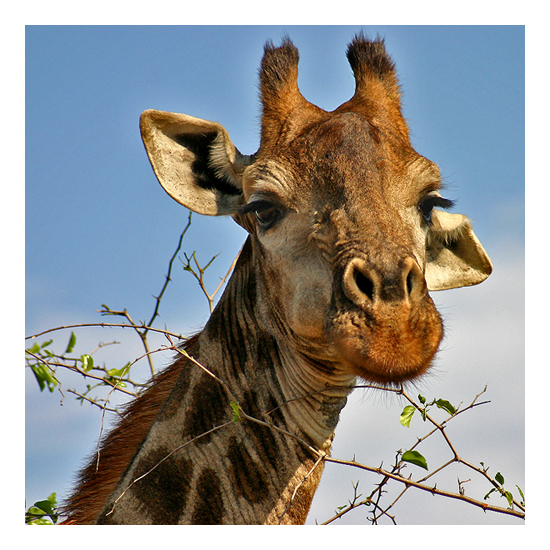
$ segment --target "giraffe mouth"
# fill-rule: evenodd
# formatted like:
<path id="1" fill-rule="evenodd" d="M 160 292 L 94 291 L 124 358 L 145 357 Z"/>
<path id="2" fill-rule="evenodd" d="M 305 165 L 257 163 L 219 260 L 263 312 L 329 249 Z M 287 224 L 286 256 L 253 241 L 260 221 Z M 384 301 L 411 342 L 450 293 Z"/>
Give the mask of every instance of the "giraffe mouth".
<path id="1" fill-rule="evenodd" d="M 377 315 L 373 322 L 367 322 L 364 316 L 348 312 L 342 315 L 332 327 L 330 340 L 337 352 L 340 361 L 356 375 L 368 381 L 390 385 L 417 378 L 424 374 L 431 365 L 443 336 L 443 327 L 440 315 L 432 304 L 412 316 L 407 308 L 401 308 L 400 312 L 392 311 L 392 315 Z"/>

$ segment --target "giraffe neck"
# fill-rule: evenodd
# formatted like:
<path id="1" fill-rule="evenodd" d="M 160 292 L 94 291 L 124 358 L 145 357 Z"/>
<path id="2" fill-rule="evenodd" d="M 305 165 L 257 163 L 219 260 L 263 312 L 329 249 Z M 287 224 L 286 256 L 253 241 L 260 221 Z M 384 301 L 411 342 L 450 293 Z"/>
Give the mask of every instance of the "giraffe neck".
<path id="1" fill-rule="evenodd" d="M 174 523 L 225 524 L 303 523 L 321 476 L 323 464 L 318 457 L 329 450 L 339 413 L 354 382 L 353 378 L 340 372 L 334 365 L 324 365 L 291 349 L 260 328 L 256 314 L 256 289 L 251 246 L 247 241 L 227 289 L 190 354 L 202 365 L 225 383 L 225 387 L 194 363 L 188 360 L 170 396 L 160 411 L 149 433 L 99 518 L 99 523 Z M 247 415 L 260 420 L 262 424 L 249 420 L 232 421 L 231 397 Z"/>

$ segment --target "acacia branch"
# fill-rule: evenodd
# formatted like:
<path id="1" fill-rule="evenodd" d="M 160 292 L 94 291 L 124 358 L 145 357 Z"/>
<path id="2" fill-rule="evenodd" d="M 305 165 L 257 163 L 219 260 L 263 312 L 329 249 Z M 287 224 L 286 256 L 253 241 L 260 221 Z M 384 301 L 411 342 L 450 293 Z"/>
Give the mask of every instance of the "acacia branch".
<path id="1" fill-rule="evenodd" d="M 103 411 L 107 411 L 109 412 L 116 413 L 119 412 L 115 409 L 107 406 L 108 400 L 101 400 L 105 402 L 105 405 L 101 405 L 99 400 L 93 399 L 70 388 L 67 391 L 67 392 L 77 396 L 80 400 L 86 401 L 93 405 L 98 407 Z"/>
<path id="2" fill-rule="evenodd" d="M 58 360 L 54 361 L 48 360 L 27 350 L 26 353 L 31 356 L 36 360 L 44 364 L 50 368 L 52 367 L 60 367 L 80 374 L 87 378 L 90 378 L 98 381 L 132 397 L 136 397 L 136 394 L 118 386 L 116 382 L 113 382 L 104 376 L 99 376 L 83 370 L 74 365 L 67 364 Z M 125 379 L 124 382 L 128 382 L 135 386 L 139 386 L 137 384 Z M 78 361 L 78 359 L 65 358 L 66 361 Z M 58 383 L 60 382 L 55 378 Z"/>
<path id="3" fill-rule="evenodd" d="M 478 402 L 479 398 L 487 391 L 487 385 L 481 392 L 475 396 L 470 405 L 463 409 L 459 409 L 447 419 L 441 423 L 436 422 L 427 412 L 423 413 L 425 417 L 435 428 L 425 436 L 417 441 L 417 443 L 411 448 L 413 449 L 430 436 L 437 431 L 439 431 L 453 455 L 453 458 L 446 463 L 423 478 L 419 480 L 419 483 L 424 482 L 454 462 L 460 463 L 482 475 L 496 490 L 502 493 L 503 489 L 495 480 L 488 475 L 487 470 L 479 468 L 473 465 L 460 457 L 449 437 L 445 430 L 446 426 L 450 421 L 466 411 L 481 405 L 488 404 L 489 401 Z M 401 388 L 401 393 L 418 411 L 423 412 L 423 409 Z M 523 506 L 514 499 L 513 504 L 522 511 L 525 512 L 525 507 Z"/>
<path id="4" fill-rule="evenodd" d="M 478 507 L 486 511 L 491 511 L 509 515 L 524 519 L 525 515 L 524 512 L 492 505 L 477 500 L 468 496 L 439 489 L 435 486 L 432 487 L 405 477 L 391 473 L 381 468 L 367 466 L 353 461 L 347 461 L 326 456 L 325 461 L 338 464 L 342 464 L 355 467 L 364 470 L 372 472 L 404 484 L 408 487 L 414 487 L 432 494 L 463 501 Z"/>
<path id="5" fill-rule="evenodd" d="M 188 339 L 179 334 L 173 333 L 165 329 L 158 329 L 151 327 L 149 327 L 143 323 L 139 324 L 117 323 L 82 323 L 78 324 L 64 325 L 42 331 L 33 335 L 27 336 L 25 338 L 26 340 L 35 339 L 49 333 L 57 331 L 70 329 L 95 327 L 108 328 L 120 328 L 143 329 L 147 328 L 149 331 L 167 335 L 177 339 L 184 340 Z M 111 312 L 114 314 L 119 314 L 122 312 Z"/>
<path id="6" fill-rule="evenodd" d="M 196 253 L 194 251 L 189 258 L 185 253 L 186 264 L 184 264 L 184 269 L 192 274 L 198 282 L 200 288 L 208 301 L 210 313 L 212 313 L 214 308 L 214 301 L 216 296 L 231 273 L 239 257 L 240 253 L 234 259 L 226 273 L 221 279 L 215 290 L 211 293 L 209 293 L 204 282 L 204 274 L 218 255 L 213 256 L 209 262 L 203 267 L 200 266 L 196 257 Z M 191 266 L 191 260 L 194 260 L 197 271 Z"/>
<path id="7" fill-rule="evenodd" d="M 167 274 L 166 275 L 164 284 L 158 296 L 154 296 L 156 303 L 152 316 L 144 331 L 145 336 L 152 325 L 155 319 L 159 314 L 159 309 L 161 300 L 168 285 L 171 280 L 171 275 L 173 264 L 178 254 L 182 247 L 183 239 L 191 224 L 192 213 L 190 210 L 187 224 L 180 235 L 177 246 L 170 260 L 169 261 Z"/>

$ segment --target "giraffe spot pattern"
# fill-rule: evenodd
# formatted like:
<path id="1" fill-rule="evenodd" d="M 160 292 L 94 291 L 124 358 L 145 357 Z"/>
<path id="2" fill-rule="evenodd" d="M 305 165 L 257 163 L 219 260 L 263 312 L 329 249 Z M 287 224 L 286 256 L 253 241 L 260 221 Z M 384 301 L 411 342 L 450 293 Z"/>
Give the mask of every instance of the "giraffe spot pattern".
<path id="1" fill-rule="evenodd" d="M 145 474 L 144 478 L 132 485 L 131 492 L 140 502 L 153 524 L 177 524 L 185 508 L 189 494 L 193 471 L 193 463 L 184 457 L 178 456 L 177 452 L 165 459 L 170 452 L 167 448 L 162 447 L 147 454 L 138 464 L 134 473 L 134 480 Z"/>
<path id="2" fill-rule="evenodd" d="M 238 441 L 236 437 L 231 437 L 229 441 L 227 456 L 230 462 L 230 469 L 229 471 L 231 482 L 237 496 L 242 496 L 249 502 L 257 503 L 265 500 L 267 496 L 265 483 L 266 475 L 265 469 L 262 464 L 250 456 L 245 446 Z"/>
<path id="3" fill-rule="evenodd" d="M 189 440 L 201 436 L 213 428 L 229 420 L 231 416 L 231 411 L 228 397 L 219 383 L 207 374 L 203 374 L 202 378 L 192 390 L 191 404 L 187 411 L 186 418 L 182 433 L 185 440 Z M 197 444 L 202 445 L 208 443 L 211 439 L 211 433 L 197 440 Z"/>
<path id="4" fill-rule="evenodd" d="M 198 525 L 221 525 L 223 521 L 225 511 L 222 496 L 219 478 L 214 470 L 210 468 L 206 468 L 199 476 L 196 487 L 198 499 L 193 512 L 192 523 Z"/>

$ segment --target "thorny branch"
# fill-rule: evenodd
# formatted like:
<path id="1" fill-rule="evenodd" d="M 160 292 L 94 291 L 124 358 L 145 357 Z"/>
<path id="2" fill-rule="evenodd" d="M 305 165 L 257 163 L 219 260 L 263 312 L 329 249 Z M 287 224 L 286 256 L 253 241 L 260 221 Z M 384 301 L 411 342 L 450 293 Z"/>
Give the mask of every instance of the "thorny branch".
<path id="1" fill-rule="evenodd" d="M 455 493 L 438 489 L 436 485 L 432 486 L 426 484 L 425 482 L 439 472 L 456 462 L 464 465 L 480 474 L 497 490 L 502 493 L 502 487 L 487 473 L 487 469 L 476 467 L 460 457 L 445 430 L 447 424 L 459 415 L 478 406 L 489 403 L 488 401 L 479 402 L 479 398 L 486 392 L 487 386 L 478 394 L 474 398 L 470 405 L 463 409 L 458 410 L 443 422 L 438 423 L 419 405 L 407 394 L 401 384 L 401 388 L 382 388 L 375 386 L 368 386 L 386 390 L 402 395 L 435 427 L 415 443 L 410 449 L 413 450 L 434 433 L 440 432 L 447 445 L 453 453 L 453 458 L 442 465 L 424 477 L 416 481 L 404 476 L 400 473 L 403 463 L 400 459 L 400 452 L 396 458 L 396 462 L 390 472 L 381 468 L 371 467 L 353 461 L 346 461 L 327 457 L 325 461 L 335 463 L 344 464 L 376 473 L 385 477 L 369 497 L 357 503 L 353 503 L 328 520 L 324 524 L 331 523 L 353 509 L 363 505 L 372 505 L 379 510 L 380 514 L 373 513 L 372 523 L 376 523 L 382 515 L 387 515 L 395 524 L 395 518 L 387 513 L 411 486 L 437 495 L 460 500 L 481 508 L 485 511 L 492 511 L 506 514 L 525 519 L 525 506 L 513 499 L 513 504 L 518 510 L 492 505 L 467 496 L 462 485 L 465 481 L 458 480 L 459 492 Z M 402 483 L 405 487 L 389 506 L 384 509 L 378 506 L 382 493 L 382 488 L 390 479 Z M 378 496 L 376 501 L 372 500 L 377 492 Z"/>
<path id="2" fill-rule="evenodd" d="M 196 253 L 194 252 L 189 257 L 184 253 L 186 261 L 184 265 L 184 270 L 190 272 L 197 281 L 208 302 L 210 313 L 212 313 L 214 308 L 214 302 L 216 296 L 231 273 L 238 259 L 239 255 L 236 256 L 225 275 L 221 279 L 215 290 L 211 294 L 207 291 L 204 280 L 204 275 L 206 271 L 210 266 L 217 256 L 212 257 L 210 261 L 203 267 L 200 266 L 196 257 Z M 192 258 L 195 264 L 195 268 L 191 264 Z"/>
<path id="3" fill-rule="evenodd" d="M 432 494 L 460 500 L 481 508 L 485 511 L 490 511 L 502 513 L 524 519 L 525 515 L 523 507 L 519 512 L 513 509 L 500 507 L 485 503 L 460 493 L 455 493 L 439 489 L 435 486 L 430 486 L 420 482 L 387 471 L 382 468 L 372 467 L 352 461 L 343 460 L 330 457 L 326 457 L 325 461 L 334 463 L 347 465 L 368 471 L 376 473 L 389 479 L 400 482 L 408 487 L 414 487 Z"/>
<path id="4" fill-rule="evenodd" d="M 154 310 L 145 330 L 143 331 L 143 335 L 146 337 L 148 331 L 159 314 L 160 303 L 165 292 L 171 280 L 172 267 L 178 254 L 182 247 L 184 237 L 191 225 L 192 213 L 193 212 L 189 211 L 188 221 L 181 234 L 180 235 L 176 248 L 169 262 L 164 284 L 158 296 L 155 297 L 156 302 Z"/>
<path id="5" fill-rule="evenodd" d="M 136 330 L 146 329 L 151 332 L 155 332 L 161 334 L 168 335 L 174 338 L 185 340 L 185 337 L 179 334 L 173 333 L 165 329 L 159 329 L 148 326 L 143 323 L 139 324 L 125 323 L 81 323 L 77 324 L 64 325 L 44 330 L 30 336 L 25 337 L 26 340 L 33 340 L 50 333 L 63 330 L 83 328 L 90 328 L 94 327 L 103 328 L 130 328 Z"/>

